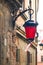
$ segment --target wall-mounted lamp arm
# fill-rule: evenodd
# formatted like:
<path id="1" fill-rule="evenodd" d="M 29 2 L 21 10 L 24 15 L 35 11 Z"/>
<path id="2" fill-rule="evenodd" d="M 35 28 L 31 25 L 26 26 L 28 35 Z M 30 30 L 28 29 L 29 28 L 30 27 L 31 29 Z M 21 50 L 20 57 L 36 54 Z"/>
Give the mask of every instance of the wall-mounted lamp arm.
<path id="1" fill-rule="evenodd" d="M 13 22 L 13 29 L 15 24 L 15 23 L 18 17 L 22 15 L 24 13 L 28 11 L 31 11 L 32 10 L 31 16 L 34 12 L 33 9 L 29 9 L 31 8 L 25 10 L 21 12 L 20 11 L 20 15 L 19 13 L 15 18 Z"/>

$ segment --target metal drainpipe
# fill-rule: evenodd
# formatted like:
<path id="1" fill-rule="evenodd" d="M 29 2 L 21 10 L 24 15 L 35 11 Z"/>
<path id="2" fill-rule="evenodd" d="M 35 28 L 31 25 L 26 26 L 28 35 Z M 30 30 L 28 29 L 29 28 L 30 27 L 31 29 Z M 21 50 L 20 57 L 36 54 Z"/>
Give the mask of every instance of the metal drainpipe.
<path id="1" fill-rule="evenodd" d="M 36 24 L 37 20 L 37 16 L 36 11 L 37 13 L 36 8 L 36 0 L 35 1 L 35 21 L 34 21 Z M 32 1 L 30 0 L 29 1 L 30 9 L 32 5 Z M 30 12 L 30 21 L 31 19 L 31 10 Z"/>
<path id="2" fill-rule="evenodd" d="M 34 21 L 36 24 L 37 20 L 37 16 L 36 5 L 36 0 L 35 1 L 35 21 Z M 29 1 L 30 9 L 32 5 L 32 1 L 30 0 Z M 31 10 L 30 12 L 30 21 L 31 19 Z"/>
<path id="3" fill-rule="evenodd" d="M 36 11 L 37 13 L 36 8 L 36 0 L 35 1 L 35 22 L 37 22 L 37 16 Z"/>
<path id="4" fill-rule="evenodd" d="M 31 0 L 29 0 L 29 3 L 30 7 L 29 8 L 31 9 L 31 4 Z M 30 17 L 30 21 L 31 19 L 31 11 L 30 9 L 29 13 Z"/>

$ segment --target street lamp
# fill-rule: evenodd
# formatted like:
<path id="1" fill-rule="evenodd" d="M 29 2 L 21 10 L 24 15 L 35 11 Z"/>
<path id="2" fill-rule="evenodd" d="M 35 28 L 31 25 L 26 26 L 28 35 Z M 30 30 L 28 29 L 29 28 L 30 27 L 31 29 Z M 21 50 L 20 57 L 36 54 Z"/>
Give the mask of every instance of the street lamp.
<path id="1" fill-rule="evenodd" d="M 33 41 L 35 36 L 36 31 L 36 27 L 38 24 L 39 23 L 34 23 L 34 21 L 32 20 L 28 20 L 28 22 L 27 20 L 23 26 L 25 27 L 26 36 L 27 40 Z"/>
<path id="2" fill-rule="evenodd" d="M 27 9 L 21 12 L 20 13 L 20 14 L 15 17 L 14 23 L 15 25 L 15 22 L 19 16 L 20 16 L 27 11 L 29 11 L 30 19 L 25 22 L 23 26 L 24 26 L 26 35 L 26 39 L 30 41 L 28 42 L 32 42 L 34 40 L 36 32 L 36 30 L 38 23 L 36 22 L 33 21 L 35 20 L 31 20 L 31 17 L 34 12 L 32 8 L 31 10 L 31 0 L 30 1 L 30 8 Z M 32 14 L 31 12 L 32 10 Z"/>

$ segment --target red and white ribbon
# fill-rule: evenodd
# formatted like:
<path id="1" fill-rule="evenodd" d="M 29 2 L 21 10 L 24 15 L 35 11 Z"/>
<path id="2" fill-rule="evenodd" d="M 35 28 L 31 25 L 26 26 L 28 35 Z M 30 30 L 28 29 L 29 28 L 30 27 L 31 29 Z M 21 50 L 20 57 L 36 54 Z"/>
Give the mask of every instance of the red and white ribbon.
<path id="1" fill-rule="evenodd" d="M 25 52 L 26 52 L 30 49 L 29 48 L 32 44 L 32 42 L 30 43 L 26 46 Z"/>

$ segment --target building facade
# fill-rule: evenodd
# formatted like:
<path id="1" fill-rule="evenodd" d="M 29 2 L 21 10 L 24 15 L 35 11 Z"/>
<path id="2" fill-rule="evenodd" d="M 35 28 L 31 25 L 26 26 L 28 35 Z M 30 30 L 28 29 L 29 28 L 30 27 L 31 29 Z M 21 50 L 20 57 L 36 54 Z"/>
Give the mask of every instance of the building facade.
<path id="1" fill-rule="evenodd" d="M 33 45 L 29 48 L 29 52 L 26 53 L 24 50 L 25 49 L 25 47 L 27 45 L 28 42 L 25 40 L 25 31 L 24 28 L 22 26 L 27 19 L 27 18 L 30 18 L 28 17 L 28 14 L 27 14 L 28 12 L 24 14 L 23 16 L 21 16 L 17 19 L 17 21 L 16 21 L 16 27 L 13 29 L 13 23 L 12 22 L 15 22 L 13 21 L 17 13 L 18 13 L 18 11 L 20 11 L 20 10 L 18 10 L 20 6 L 21 7 L 21 4 L 20 1 L 16 1 L 16 0 L 14 0 L 14 4 L 12 0 L 7 1 L 7 2 L 5 0 L 2 1 L 2 0 L 0 0 L 0 65 L 22 65 L 23 64 L 23 65 L 29 65 L 30 64 L 30 65 L 36 65 L 37 62 L 37 57 L 36 56 L 38 55 L 36 53 L 37 53 L 36 45 L 33 43 Z M 28 2 L 26 0 L 23 0 L 23 7 L 26 9 L 28 7 L 28 5 L 26 5 L 26 2 Z M 18 26 L 21 29 L 21 33 L 19 32 L 20 30 L 18 31 Z M 35 19 L 35 14 L 33 15 L 33 20 L 37 20 Z M 14 17 L 10 14 L 13 13 Z M 21 37 L 18 37 L 22 35 L 23 39 Z M 17 6 L 14 5 L 16 2 Z M 19 36 L 18 36 L 18 32 L 20 33 Z M 35 9 L 34 7 L 32 9 L 34 8 Z M 34 3 L 35 4 L 35 2 Z M 34 6 L 32 5 L 32 6 Z M 19 6 L 17 7 L 17 6 Z M 16 8 L 18 8 L 16 9 Z M 19 26 L 19 25 L 21 25 Z M 23 30 L 23 32 L 22 31 Z M 35 58 L 33 59 L 33 58 Z M 19 3 L 19 4 L 18 4 Z M 34 12 L 35 13 L 35 12 Z M 26 17 L 25 16 L 26 16 Z M 12 19 L 13 19 L 13 20 Z M 18 31 L 18 32 L 17 31 Z M 23 33 L 24 32 L 24 33 Z M 21 33 L 22 33 L 22 34 Z M 17 35 L 16 35 L 17 34 Z M 23 40 L 24 39 L 24 40 Z M 25 40 L 25 41 L 24 41 Z M 30 51 L 31 50 L 31 51 Z M 36 60 L 36 61 L 35 61 Z"/>
<path id="2" fill-rule="evenodd" d="M 16 42 L 17 47 L 19 51 L 19 59 L 18 59 L 19 61 L 18 61 L 20 65 L 37 65 L 37 48 L 36 49 L 37 45 L 35 44 L 35 42 L 32 43 L 32 45 L 29 47 L 28 52 L 25 52 L 25 49 L 27 45 L 29 42 L 24 38 L 25 36 L 22 35 L 22 33 L 21 33 L 17 30 L 17 42 Z M 20 60 L 19 59 L 20 59 Z"/>

